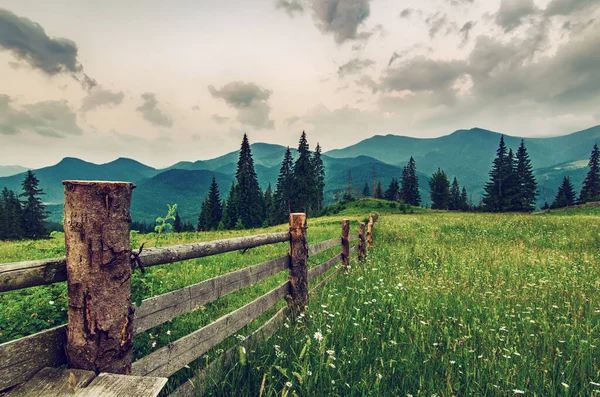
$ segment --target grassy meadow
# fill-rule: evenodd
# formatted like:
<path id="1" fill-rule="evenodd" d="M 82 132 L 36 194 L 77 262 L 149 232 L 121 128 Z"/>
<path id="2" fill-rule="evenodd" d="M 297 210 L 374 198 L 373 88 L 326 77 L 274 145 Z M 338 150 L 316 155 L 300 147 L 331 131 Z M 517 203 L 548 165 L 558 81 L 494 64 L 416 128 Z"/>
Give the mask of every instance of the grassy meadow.
<path id="1" fill-rule="evenodd" d="M 420 210 L 406 214 L 384 202 L 370 200 L 337 207 L 327 217 L 309 219 L 309 244 L 340 236 L 342 217 L 351 219 L 351 234 L 357 234 L 358 224 L 370 212 L 378 211 L 382 214 L 375 228 L 375 246 L 364 263 L 354 264 L 312 297 L 307 315 L 295 323 L 289 322 L 272 338 L 252 351 L 241 353 L 240 361 L 223 378 L 214 379 L 209 395 L 368 396 L 454 396 L 477 395 L 586 396 L 600 393 L 600 235 L 598 211 L 557 211 L 535 215 L 507 214 L 463 214 Z M 284 243 L 211 257 L 151 268 L 143 275 L 137 271 L 131 285 L 137 300 L 174 290 L 226 272 L 285 255 L 289 246 Z M 62 284 L 0 294 L 0 343 L 66 322 L 66 284 Z M 288 278 L 284 272 L 135 337 L 134 355 L 137 359 L 262 295 Z M 0 242 L 0 263 L 64 255 L 64 237 L 60 233 L 46 241 Z M 285 225 L 268 229 L 227 232 L 170 234 L 158 238 L 133 233 L 132 247 L 174 244 L 285 230 Z M 275 308 L 170 379 L 166 393 L 255 328 L 274 313 Z M 312 267 L 340 252 L 336 247 L 309 260 Z"/>

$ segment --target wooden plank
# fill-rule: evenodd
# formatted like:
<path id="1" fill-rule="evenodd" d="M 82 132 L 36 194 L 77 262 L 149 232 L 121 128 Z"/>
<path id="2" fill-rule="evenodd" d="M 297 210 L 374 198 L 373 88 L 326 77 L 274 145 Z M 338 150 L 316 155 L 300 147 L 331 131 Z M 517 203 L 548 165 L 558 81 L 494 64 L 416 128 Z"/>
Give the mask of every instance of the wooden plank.
<path id="1" fill-rule="evenodd" d="M 87 386 L 96 376 L 95 372 L 85 370 L 45 367 L 34 375 L 28 382 L 12 390 L 5 397 L 37 397 L 41 396 L 48 397 L 74 396 L 80 389 Z"/>
<path id="2" fill-rule="evenodd" d="M 280 232 L 276 233 L 263 234 L 219 240 L 178 245 L 169 247 L 150 248 L 142 251 L 140 258 L 145 266 L 153 266 L 210 256 L 227 252 L 252 248 L 265 245 L 289 241 L 289 232 Z M 0 292 L 1 292 L 66 281 L 66 257 L 32 261 L 0 264 Z"/>
<path id="3" fill-rule="evenodd" d="M 144 300 L 140 307 L 136 309 L 134 321 L 134 333 L 138 334 L 190 311 L 226 295 L 253 284 L 288 268 L 289 264 L 289 256 L 287 255 L 279 258 L 232 272 L 174 291 Z"/>
<path id="4" fill-rule="evenodd" d="M 0 292 L 4 292 L 12 290 L 30 287 L 34 286 L 50 284 L 67 280 L 66 261 L 66 256 L 59 258 L 47 259 L 13 263 L 0 264 Z"/>
<path id="5" fill-rule="evenodd" d="M 348 241 L 350 242 L 354 241 L 359 240 L 359 235 L 352 235 L 348 237 Z"/>
<path id="6" fill-rule="evenodd" d="M 337 269 L 331 274 L 322 280 L 321 282 L 311 289 L 310 294 L 313 294 L 326 285 L 332 279 L 339 274 L 344 267 L 340 267 Z"/>
<path id="7" fill-rule="evenodd" d="M 156 397 L 161 391 L 167 382 L 168 378 L 154 377 L 142 377 L 104 373 L 100 373 L 89 385 L 78 392 L 74 397 L 96 397 L 100 396 L 105 397 Z"/>
<path id="8" fill-rule="evenodd" d="M 208 325 L 154 352 L 133 363 L 132 374 L 140 376 L 157 376 L 166 377 L 170 376 L 205 353 L 226 338 L 239 330 L 270 308 L 286 295 L 289 294 L 289 281 L 288 281 L 248 304 L 222 317 Z"/>
<path id="9" fill-rule="evenodd" d="M 41 369 L 45 367 L 56 367 L 67 363 L 67 358 L 65 353 L 66 335 L 66 325 L 62 325 L 33 335 L 0 344 L 0 391 L 28 380 Z"/>
<path id="10" fill-rule="evenodd" d="M 245 340 L 230 348 L 220 356 L 214 360 L 205 368 L 200 371 L 194 378 L 189 380 L 176 389 L 169 397 L 192 397 L 205 394 L 208 387 L 212 387 L 216 381 L 219 381 L 226 372 L 235 364 L 235 360 L 239 355 L 239 351 L 240 347 L 244 347 L 248 351 L 252 350 L 260 343 L 267 341 L 280 328 L 291 312 L 287 306 L 280 310 L 264 324 L 256 330 L 247 336 Z"/>
<path id="11" fill-rule="evenodd" d="M 333 267 L 333 266 L 338 263 L 342 260 L 342 256 L 343 255 L 339 254 L 324 263 L 310 269 L 308 275 L 308 279 L 309 281 L 323 274 Z"/>
<path id="12" fill-rule="evenodd" d="M 309 257 L 314 256 L 320 253 L 325 250 L 336 246 L 340 246 L 341 248 L 341 238 L 335 238 L 333 239 L 327 240 L 322 242 L 311 245 L 308 247 L 309 251 L 308 252 Z"/>

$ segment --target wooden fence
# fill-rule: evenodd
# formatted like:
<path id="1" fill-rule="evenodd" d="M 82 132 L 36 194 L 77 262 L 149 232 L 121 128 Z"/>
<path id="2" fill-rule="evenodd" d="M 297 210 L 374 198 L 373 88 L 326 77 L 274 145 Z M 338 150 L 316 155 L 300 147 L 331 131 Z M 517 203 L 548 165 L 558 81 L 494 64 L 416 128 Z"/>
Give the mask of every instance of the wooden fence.
<path id="1" fill-rule="evenodd" d="M 313 291 L 320 288 L 344 267 L 350 264 L 351 254 L 358 252 L 358 260 L 365 259 L 367 243 L 369 248 L 373 245 L 373 225 L 378 215 L 371 215 L 368 225 L 361 223 L 358 235 L 349 235 L 349 220 L 342 220 L 341 237 L 311 245 L 307 244 L 305 213 L 290 214 L 289 232 L 282 232 L 148 249 L 138 252 L 130 250 L 129 233 L 129 207 L 134 184 L 121 182 L 99 182 L 65 181 L 65 227 L 66 257 L 16 263 L 0 264 L 0 292 L 68 281 L 68 323 L 30 336 L 0 344 L 0 393 L 27 381 L 44 367 L 57 367 L 67 364 L 69 368 L 108 373 L 167 378 L 197 359 L 284 299 L 288 304 L 241 343 L 248 347 L 271 336 L 289 315 L 298 315 L 306 310 L 309 297 L 308 282 L 324 274 L 341 261 L 342 266 L 314 287 Z M 130 278 L 134 267 L 148 267 L 289 241 L 290 254 L 225 274 L 181 289 L 143 300 L 141 306 L 135 308 L 131 299 Z M 289 273 L 288 280 L 257 299 L 174 342 L 132 363 L 133 336 L 287 269 Z M 336 246 L 341 246 L 341 253 L 308 270 L 308 258 Z M 201 378 L 218 365 L 229 365 L 234 354 L 233 347 L 200 374 Z M 192 382 L 187 382 L 173 394 L 181 396 L 194 394 Z M 358 244 L 351 249 L 348 242 L 358 240 Z M 202 389 L 205 385 L 195 384 Z"/>

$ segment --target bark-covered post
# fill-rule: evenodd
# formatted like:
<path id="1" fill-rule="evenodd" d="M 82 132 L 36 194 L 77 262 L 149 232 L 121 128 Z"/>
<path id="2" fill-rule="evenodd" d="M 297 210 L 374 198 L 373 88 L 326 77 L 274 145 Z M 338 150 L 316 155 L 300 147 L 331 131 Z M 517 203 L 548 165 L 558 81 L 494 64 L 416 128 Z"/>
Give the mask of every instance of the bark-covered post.
<path id="1" fill-rule="evenodd" d="M 369 249 L 373 247 L 373 223 L 374 225 L 373 215 L 370 215 L 369 219 L 368 228 L 368 247 Z"/>
<path id="2" fill-rule="evenodd" d="M 350 225 L 348 219 L 344 219 L 342 222 L 342 235 L 341 239 L 342 245 L 342 252 L 341 257 L 343 266 L 349 266 L 349 233 Z"/>
<path id="3" fill-rule="evenodd" d="M 362 261 L 364 260 L 366 256 L 365 239 L 365 226 L 366 228 L 365 222 L 361 222 L 360 224 L 359 235 L 359 260 Z"/>
<path id="4" fill-rule="evenodd" d="M 63 181 L 65 188 L 64 214 L 68 285 L 68 319 L 66 351 L 70 368 L 122 374 L 131 373 L 133 338 L 133 320 L 134 310 L 131 300 L 130 278 L 132 272 L 129 233 L 131 196 L 135 184 L 124 182 Z"/>
<path id="5" fill-rule="evenodd" d="M 292 213 L 290 216 L 290 270 L 289 274 L 290 290 L 290 295 L 287 301 L 289 306 L 292 310 L 295 316 L 305 311 L 308 304 L 308 247 L 306 235 L 306 214 L 302 213 Z"/>

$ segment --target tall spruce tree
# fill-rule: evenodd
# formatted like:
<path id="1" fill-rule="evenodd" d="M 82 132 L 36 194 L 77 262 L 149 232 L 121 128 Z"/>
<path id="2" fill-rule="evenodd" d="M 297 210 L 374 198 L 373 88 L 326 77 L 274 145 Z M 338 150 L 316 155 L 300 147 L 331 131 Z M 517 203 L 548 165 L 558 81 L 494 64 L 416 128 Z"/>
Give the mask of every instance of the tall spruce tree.
<path id="1" fill-rule="evenodd" d="M 294 186 L 294 167 L 292 155 L 289 147 L 288 146 L 284 155 L 280 169 L 274 196 L 274 203 L 275 209 L 274 218 L 275 224 L 285 223 L 289 221 L 289 215 L 291 211 L 291 203 Z"/>
<path id="2" fill-rule="evenodd" d="M 369 189 L 369 185 L 366 181 L 362 192 L 362 197 L 365 198 L 369 198 L 371 196 L 370 187 Z"/>
<path id="3" fill-rule="evenodd" d="M 463 186 L 460 198 L 460 210 L 462 211 L 466 211 L 470 210 L 471 205 L 469 205 L 469 203 L 466 188 Z"/>
<path id="4" fill-rule="evenodd" d="M 576 203 L 576 193 L 573 185 L 571 182 L 569 177 L 564 177 L 562 182 L 558 189 L 557 193 L 554 200 L 550 206 L 550 208 L 561 208 L 571 206 Z"/>
<path id="5" fill-rule="evenodd" d="M 513 202 L 513 210 L 525 212 L 533 211 L 535 208 L 536 197 L 538 193 L 537 190 L 537 183 L 533 173 L 533 167 L 523 140 L 522 139 L 516 155 L 516 166 L 515 170 L 516 184 L 516 190 Z"/>
<path id="6" fill-rule="evenodd" d="M 490 179 L 486 184 L 484 188 L 484 194 L 482 200 L 485 210 L 492 212 L 500 212 L 509 210 L 511 206 L 511 192 L 510 179 L 513 173 L 512 164 L 512 160 L 509 160 L 508 151 L 503 136 L 501 136 L 495 159 L 493 161 L 492 168 L 489 173 Z"/>
<path id="7" fill-rule="evenodd" d="M 519 192 L 518 180 L 516 172 L 516 166 L 517 164 L 515 156 L 511 147 L 508 151 L 507 160 L 507 176 L 506 181 L 504 186 L 505 200 L 505 211 L 516 211 L 517 205 L 517 199 Z"/>
<path id="8" fill-rule="evenodd" d="M 312 212 L 312 206 L 316 192 L 315 186 L 316 184 L 311 152 L 307 140 L 306 133 L 303 131 L 299 140 L 298 153 L 298 157 L 294 165 L 294 180 L 292 200 L 292 210 L 295 212 L 303 212 L 309 214 Z"/>
<path id="9" fill-rule="evenodd" d="M 384 198 L 384 194 L 382 188 L 381 181 L 379 181 L 378 180 L 377 185 L 375 192 L 375 198 L 379 199 L 383 199 Z"/>
<path id="10" fill-rule="evenodd" d="M 223 227 L 228 230 L 232 230 L 235 226 L 239 217 L 238 212 L 238 195 L 236 186 L 234 182 L 232 182 L 228 196 L 226 200 L 222 219 Z"/>
<path id="11" fill-rule="evenodd" d="M 396 178 L 392 178 L 392 180 L 388 188 L 385 192 L 384 194 L 384 198 L 389 201 L 400 201 L 400 189 L 398 181 Z"/>
<path id="12" fill-rule="evenodd" d="M 313 176 L 315 183 L 315 195 L 313 199 L 313 210 L 318 211 L 322 211 L 324 204 L 324 198 L 325 176 L 325 169 L 324 164 L 322 158 L 322 150 L 318 142 L 313 155 L 312 161 L 312 165 L 314 176 Z"/>
<path id="13" fill-rule="evenodd" d="M 6 222 L 5 236 L 4 238 L 8 240 L 16 240 L 24 237 L 23 220 L 21 203 L 14 191 L 7 189 L 5 186 L 2 192 L 2 199 Z"/>
<path id="14" fill-rule="evenodd" d="M 183 226 L 182 221 L 178 213 L 178 211 L 176 211 L 175 214 L 175 219 L 173 225 L 173 231 L 177 233 L 179 233 L 183 231 Z"/>
<path id="15" fill-rule="evenodd" d="M 4 203 L 4 201 L 0 196 L 0 240 L 6 240 L 7 230 L 8 225 L 7 218 L 7 214 Z"/>
<path id="16" fill-rule="evenodd" d="M 432 174 L 431 178 L 429 179 L 430 195 L 432 203 L 431 206 L 432 209 L 439 209 L 443 210 L 448 208 L 451 197 L 450 190 L 450 184 L 444 171 L 438 168 L 438 170 Z"/>
<path id="17" fill-rule="evenodd" d="M 589 169 L 581 189 L 579 197 L 579 204 L 595 201 L 600 201 L 600 167 L 599 163 L 600 159 L 600 152 L 596 143 L 591 153 L 588 165 Z"/>
<path id="18" fill-rule="evenodd" d="M 264 211 L 263 194 L 260 188 L 248 139 L 247 134 L 244 134 L 238 160 L 236 173 L 237 206 L 238 220 L 241 220 L 243 227 L 250 228 L 260 227 L 262 225 L 265 215 Z"/>
<path id="19" fill-rule="evenodd" d="M 207 197 L 205 200 L 206 204 L 202 206 L 205 212 L 204 217 L 205 221 L 204 230 L 216 230 L 221 222 L 222 218 L 223 209 L 218 186 L 214 175 L 213 175 L 211 183 Z M 201 212 L 201 217 L 203 216 Z"/>
<path id="20" fill-rule="evenodd" d="M 449 210 L 462 210 L 461 201 L 461 193 L 458 181 L 456 177 L 454 177 L 452 184 L 450 188 L 450 199 L 448 207 Z"/>
<path id="21" fill-rule="evenodd" d="M 46 207 L 39 196 L 46 194 L 39 187 L 39 181 L 30 169 L 26 174 L 22 184 L 23 192 L 20 196 L 26 199 L 22 201 L 22 214 L 24 237 L 32 239 L 38 239 L 48 237 L 48 232 L 46 228 L 45 222 L 48 217 Z"/>
<path id="22" fill-rule="evenodd" d="M 407 165 L 403 169 L 401 185 L 400 195 L 400 199 L 406 203 L 415 206 L 419 206 L 421 202 L 421 198 L 419 190 L 418 178 L 416 174 L 416 164 L 414 158 L 411 156 Z"/>

